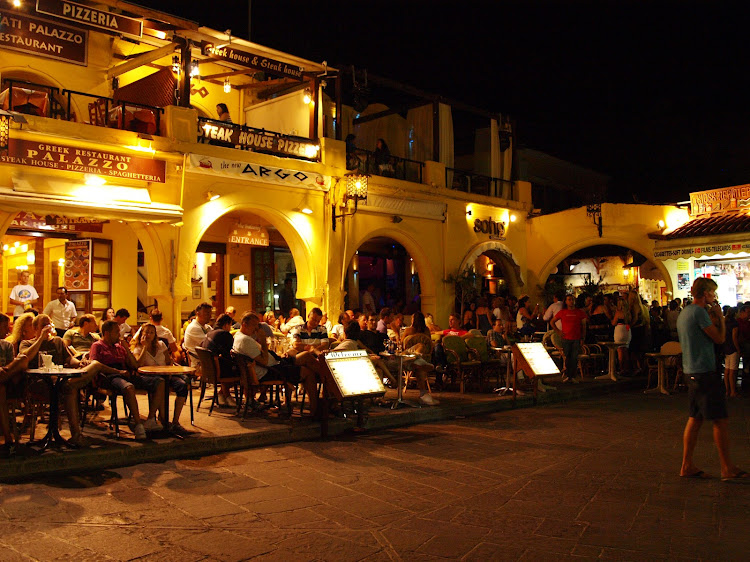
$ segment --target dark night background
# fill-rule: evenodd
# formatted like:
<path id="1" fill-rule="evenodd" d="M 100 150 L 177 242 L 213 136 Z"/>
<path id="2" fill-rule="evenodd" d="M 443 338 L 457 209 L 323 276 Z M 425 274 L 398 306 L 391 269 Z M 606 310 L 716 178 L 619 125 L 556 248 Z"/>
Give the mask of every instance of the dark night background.
<path id="1" fill-rule="evenodd" d="M 520 143 L 612 176 L 608 201 L 674 202 L 687 199 L 689 192 L 750 182 L 750 115 L 747 110 L 749 61 L 748 8 L 740 4 L 712 1 L 557 0 L 428 2 L 424 0 L 323 2 L 282 0 L 253 1 L 251 41 L 329 65 L 351 65 L 495 112 L 510 114 L 516 121 Z M 135 0 L 139 3 L 193 20 L 221 31 L 231 27 L 234 35 L 247 38 L 247 2 L 216 0 L 209 3 Z"/>

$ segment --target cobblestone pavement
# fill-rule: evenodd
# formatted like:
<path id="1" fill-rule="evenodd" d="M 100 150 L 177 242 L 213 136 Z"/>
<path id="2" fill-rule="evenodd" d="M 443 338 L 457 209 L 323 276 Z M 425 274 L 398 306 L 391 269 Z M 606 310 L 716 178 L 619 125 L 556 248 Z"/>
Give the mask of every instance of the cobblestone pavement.
<path id="1" fill-rule="evenodd" d="M 631 393 L 355 436 L 330 442 L 299 443 L 188 460 L 143 465 L 80 477 L 61 477 L 0 487 L 0 560 L 8 560 L 262 560 L 417 560 L 440 559 L 485 560 L 747 560 L 747 527 L 750 520 L 750 486 L 677 478 L 686 408 L 686 395 L 661 396 Z M 746 398 L 732 401 L 730 422 L 734 457 L 739 465 L 750 470 Z M 718 475 L 718 461 L 706 426 L 696 456 L 699 467 Z"/>

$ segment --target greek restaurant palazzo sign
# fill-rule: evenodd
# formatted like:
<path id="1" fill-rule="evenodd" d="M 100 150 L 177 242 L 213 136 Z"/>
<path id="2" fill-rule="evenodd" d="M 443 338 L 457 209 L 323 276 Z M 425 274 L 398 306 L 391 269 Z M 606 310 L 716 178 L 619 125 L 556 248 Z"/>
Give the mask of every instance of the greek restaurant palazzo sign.
<path id="1" fill-rule="evenodd" d="M 135 180 L 165 183 L 166 169 L 166 162 L 119 153 L 85 149 L 59 144 L 46 143 L 10 138 L 7 153 L 0 154 L 0 163 L 4 163 L 106 176 Z"/>
<path id="2" fill-rule="evenodd" d="M 0 10 L 0 47 L 86 66 L 87 62 L 87 54 L 88 32 L 51 21 L 10 11 Z"/>
<path id="3" fill-rule="evenodd" d="M 123 33 L 138 37 L 142 37 L 143 22 L 137 19 L 101 10 L 66 0 L 37 0 L 36 11 L 79 23 L 98 29 L 105 30 L 117 34 Z"/>
<path id="4" fill-rule="evenodd" d="M 203 42 L 201 45 L 203 55 L 216 59 L 234 63 L 244 67 L 263 71 L 274 75 L 302 81 L 303 77 L 303 68 L 249 52 L 238 50 L 230 46 L 225 46 L 219 47 L 211 43 Z"/>
<path id="5" fill-rule="evenodd" d="M 188 161 L 188 170 L 204 174 L 251 180 L 280 185 L 327 190 L 327 183 L 324 176 L 317 173 L 264 165 L 253 163 L 235 161 L 195 154 L 190 154 Z"/>

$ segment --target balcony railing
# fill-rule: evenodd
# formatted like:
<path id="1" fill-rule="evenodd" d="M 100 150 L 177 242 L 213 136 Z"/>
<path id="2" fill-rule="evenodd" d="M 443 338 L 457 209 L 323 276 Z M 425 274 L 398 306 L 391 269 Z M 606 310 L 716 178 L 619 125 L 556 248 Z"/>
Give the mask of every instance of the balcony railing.
<path id="1" fill-rule="evenodd" d="M 284 134 L 272 131 L 206 118 L 198 117 L 198 138 L 199 142 L 243 150 L 270 154 L 283 157 L 303 159 L 310 161 L 320 161 L 320 144 L 308 138 Z"/>
<path id="2" fill-rule="evenodd" d="M 422 183 L 423 176 L 424 162 L 407 159 L 394 156 L 390 156 L 387 162 L 381 164 L 377 164 L 375 158 L 375 153 L 367 150 L 359 149 L 347 154 L 347 169 L 351 171 L 355 170 L 361 173 L 395 178 L 418 183 Z"/>
<path id="3" fill-rule="evenodd" d="M 446 168 L 446 185 L 448 188 L 467 193 L 483 195 L 510 200 L 517 200 L 518 196 L 514 182 L 499 178 L 495 178 L 467 171 L 450 168 Z"/>
<path id="4" fill-rule="evenodd" d="M 88 110 L 88 122 L 93 125 L 156 135 L 160 134 L 160 127 L 161 115 L 165 110 L 160 107 L 126 101 L 65 89 L 62 92 L 65 97 L 64 118 L 73 121 L 81 120 L 72 109 L 73 96 L 86 98 L 80 103 L 87 104 Z"/>

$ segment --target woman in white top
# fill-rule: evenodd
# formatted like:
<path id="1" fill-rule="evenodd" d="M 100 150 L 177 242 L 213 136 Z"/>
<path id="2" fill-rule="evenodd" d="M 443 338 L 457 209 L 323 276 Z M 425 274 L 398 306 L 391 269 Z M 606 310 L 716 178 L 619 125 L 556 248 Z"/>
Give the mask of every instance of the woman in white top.
<path id="1" fill-rule="evenodd" d="M 145 323 L 139 331 L 133 352 L 139 366 L 162 366 L 171 364 L 171 358 L 169 354 L 167 346 L 162 341 L 157 338 L 156 329 L 154 325 Z"/>

